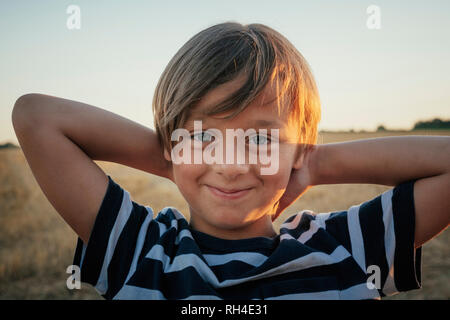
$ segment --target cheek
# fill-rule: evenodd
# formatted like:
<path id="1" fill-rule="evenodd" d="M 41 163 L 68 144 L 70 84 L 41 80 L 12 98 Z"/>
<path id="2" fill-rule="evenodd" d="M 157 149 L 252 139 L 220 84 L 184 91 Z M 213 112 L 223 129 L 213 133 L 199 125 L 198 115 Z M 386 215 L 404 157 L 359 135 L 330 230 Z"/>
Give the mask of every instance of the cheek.
<path id="1" fill-rule="evenodd" d="M 178 187 L 180 191 L 186 198 L 190 198 L 190 195 L 195 193 L 197 190 L 198 181 L 205 171 L 204 165 L 197 165 L 181 164 L 179 165 L 173 165 L 173 173 L 175 182 Z"/>
<path id="2" fill-rule="evenodd" d="M 277 174 L 271 175 L 261 176 L 263 177 L 264 185 L 266 186 L 266 190 L 269 192 L 275 192 L 278 190 L 284 190 L 286 187 L 289 181 L 290 175 L 290 170 L 286 170 L 289 168 L 285 167 L 279 169 Z"/>
<path id="3" fill-rule="evenodd" d="M 271 192 L 275 192 L 278 190 L 283 190 L 287 187 L 290 177 L 294 162 L 294 155 L 295 157 L 294 151 L 289 148 L 284 150 L 280 150 L 279 159 L 279 167 L 276 173 L 272 175 L 261 175 L 261 179 L 262 178 L 266 187 Z"/>

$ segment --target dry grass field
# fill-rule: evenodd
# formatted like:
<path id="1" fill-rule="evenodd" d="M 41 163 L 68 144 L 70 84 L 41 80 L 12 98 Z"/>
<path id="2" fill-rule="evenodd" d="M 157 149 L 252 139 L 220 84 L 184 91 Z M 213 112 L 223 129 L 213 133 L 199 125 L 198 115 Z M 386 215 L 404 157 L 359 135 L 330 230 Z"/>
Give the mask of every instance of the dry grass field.
<path id="1" fill-rule="evenodd" d="M 90 285 L 82 284 L 81 290 L 69 290 L 66 286 L 66 269 L 72 262 L 76 241 L 76 235 L 65 223 L 50 204 L 38 186 L 20 149 L 5 149 L 0 152 L 0 299 L 102 299 Z M 188 216 L 187 206 L 174 184 L 161 178 L 137 170 L 112 163 L 97 162 L 117 183 L 130 192 L 133 200 L 141 204 L 150 206 L 157 212 L 166 206 L 174 206 Z M 450 232 L 447 230 L 424 246 L 422 261 L 422 289 L 396 295 L 386 299 L 450 299 Z M 309 209 L 319 213 L 345 209 L 370 199 L 387 190 L 388 186 L 348 184 L 316 186 L 309 190 L 278 219 L 278 224 L 299 209 Z M 322 133 L 320 143 L 326 143 L 386 136 L 412 134 L 408 132 L 384 132 L 382 133 Z M 414 132 L 414 134 L 450 135 L 450 130 L 439 132 Z"/>

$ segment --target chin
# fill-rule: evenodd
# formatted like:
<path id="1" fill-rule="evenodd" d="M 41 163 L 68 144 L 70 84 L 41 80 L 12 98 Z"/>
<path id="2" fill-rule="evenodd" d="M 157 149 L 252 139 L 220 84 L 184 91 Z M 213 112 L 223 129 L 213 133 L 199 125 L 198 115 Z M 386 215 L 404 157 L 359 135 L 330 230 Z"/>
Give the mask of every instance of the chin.
<path id="1" fill-rule="evenodd" d="M 214 221 L 219 225 L 220 225 L 225 228 L 235 228 L 240 226 L 245 223 L 247 219 L 247 215 L 241 215 L 235 211 L 231 212 L 228 210 L 221 210 L 221 211 L 214 214 Z"/>
<path id="2" fill-rule="evenodd" d="M 238 212 L 237 210 L 223 210 L 214 215 L 214 223 L 224 229 L 230 230 L 235 229 L 239 229 L 251 224 L 259 219 L 252 217 L 251 213 Z"/>

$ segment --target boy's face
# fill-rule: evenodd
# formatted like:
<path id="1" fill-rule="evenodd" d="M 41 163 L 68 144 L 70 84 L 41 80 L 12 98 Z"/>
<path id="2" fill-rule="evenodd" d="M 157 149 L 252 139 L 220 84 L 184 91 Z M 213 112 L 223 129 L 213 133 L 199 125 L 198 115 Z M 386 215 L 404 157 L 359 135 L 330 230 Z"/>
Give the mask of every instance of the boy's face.
<path id="1" fill-rule="evenodd" d="M 219 130 L 226 139 L 226 129 L 257 130 L 266 129 L 269 136 L 273 129 L 278 129 L 279 137 L 277 157 L 271 160 L 278 161 L 278 168 L 274 174 L 261 174 L 261 168 L 269 165 L 247 161 L 243 165 L 237 161 L 238 147 L 234 146 L 234 163 L 214 164 L 201 163 L 197 164 L 173 164 L 173 174 L 174 180 L 190 207 L 191 224 L 194 229 L 220 238 L 231 239 L 247 238 L 261 236 L 272 237 L 276 235 L 272 225 L 271 216 L 274 212 L 274 206 L 282 196 L 287 186 L 292 169 L 301 167 L 299 153 L 299 129 L 297 123 L 290 118 L 286 111 L 278 112 L 276 94 L 276 88 L 269 82 L 262 94 L 243 111 L 233 118 L 227 119 L 220 119 L 215 116 L 204 116 L 201 112 L 206 110 L 208 106 L 216 105 L 230 94 L 241 87 L 247 79 L 242 76 L 208 92 L 194 109 L 183 128 L 194 134 L 194 120 L 202 120 L 202 130 L 213 129 Z M 265 140 L 252 137 L 249 142 L 258 145 Z M 228 150 L 224 141 L 222 153 L 225 159 Z M 197 135 L 196 139 L 202 144 L 209 144 L 201 139 L 201 135 Z M 166 160 L 173 160 L 167 149 L 165 153 Z"/>

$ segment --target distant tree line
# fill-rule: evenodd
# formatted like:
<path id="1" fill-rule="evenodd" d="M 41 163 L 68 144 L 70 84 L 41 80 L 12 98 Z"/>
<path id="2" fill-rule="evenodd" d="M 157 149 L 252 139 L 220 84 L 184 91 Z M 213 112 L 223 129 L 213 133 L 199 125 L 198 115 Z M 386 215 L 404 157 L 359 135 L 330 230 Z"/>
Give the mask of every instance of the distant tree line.
<path id="1" fill-rule="evenodd" d="M 12 143 L 8 142 L 4 144 L 0 144 L 0 149 L 14 148 L 18 148 L 18 146 Z"/>
<path id="2" fill-rule="evenodd" d="M 420 121 L 416 122 L 412 130 L 428 130 L 432 129 L 437 130 L 443 130 L 450 129 L 450 120 L 442 120 L 438 118 L 428 121 Z"/>
<path id="3" fill-rule="evenodd" d="M 419 130 L 450 130 L 450 120 L 442 120 L 438 118 L 434 118 L 436 119 L 425 121 L 419 121 L 415 123 L 413 127 L 410 131 Z M 379 125 L 376 130 L 377 131 L 379 132 L 384 131 L 390 131 L 383 125 Z"/>

